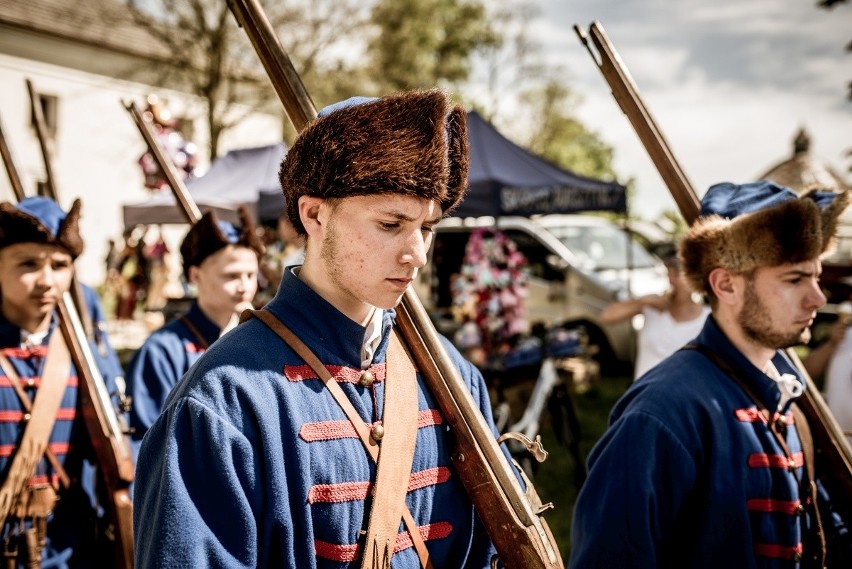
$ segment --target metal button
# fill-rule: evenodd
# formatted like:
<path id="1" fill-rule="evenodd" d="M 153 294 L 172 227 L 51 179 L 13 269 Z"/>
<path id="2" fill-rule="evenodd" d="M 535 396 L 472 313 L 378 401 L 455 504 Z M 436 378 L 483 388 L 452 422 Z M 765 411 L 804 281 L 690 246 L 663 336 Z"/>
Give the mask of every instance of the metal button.
<path id="1" fill-rule="evenodd" d="M 24 422 L 31 420 L 31 416 L 32 417 L 30 413 L 25 413 L 23 416 L 23 421 L 26 421 Z"/>
<path id="2" fill-rule="evenodd" d="M 367 387 L 371 386 L 374 383 L 375 379 L 374 375 L 368 370 L 365 370 L 360 377 L 359 382 L 362 386 Z"/>
<path id="3" fill-rule="evenodd" d="M 35 386 L 35 382 L 36 382 L 35 378 L 27 378 L 26 382 L 26 386 L 31 388 Z"/>
<path id="4" fill-rule="evenodd" d="M 792 560 L 797 563 L 801 561 L 803 556 L 801 552 L 797 551 L 792 555 Z"/>
<path id="5" fill-rule="evenodd" d="M 371 432 L 371 437 L 375 441 L 379 441 L 383 438 L 384 434 L 384 428 L 381 423 L 377 423 L 379 424 L 374 425 Z"/>
<path id="6" fill-rule="evenodd" d="M 796 515 L 801 515 L 805 513 L 805 507 L 800 504 L 795 508 L 794 513 Z"/>
<path id="7" fill-rule="evenodd" d="M 790 460 L 789 458 L 788 469 L 790 472 L 794 472 L 796 469 L 796 464 L 795 460 L 791 458 Z"/>

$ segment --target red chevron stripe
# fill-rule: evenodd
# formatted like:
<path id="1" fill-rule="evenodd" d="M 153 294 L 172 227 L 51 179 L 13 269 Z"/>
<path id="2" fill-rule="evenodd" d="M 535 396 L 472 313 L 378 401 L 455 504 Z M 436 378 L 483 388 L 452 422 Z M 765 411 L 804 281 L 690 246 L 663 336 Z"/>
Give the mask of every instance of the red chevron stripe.
<path id="1" fill-rule="evenodd" d="M 751 499 L 747 501 L 747 510 L 768 513 L 782 513 L 790 515 L 798 514 L 798 510 L 800 506 L 800 501 L 787 501 L 772 499 Z"/>
<path id="2" fill-rule="evenodd" d="M 800 543 L 795 546 L 784 546 L 776 544 L 754 544 L 754 551 L 757 555 L 768 558 L 777 559 L 791 559 L 797 554 L 801 554 L 803 550 L 802 544 Z"/>
<path id="3" fill-rule="evenodd" d="M 23 420 L 25 413 L 22 411 L 0 411 L 0 423 L 18 423 Z M 76 419 L 76 408 L 62 408 L 57 411 L 56 420 L 63 420 L 68 421 Z"/>
<path id="4" fill-rule="evenodd" d="M 30 387 L 30 382 L 34 388 L 40 387 L 43 379 L 39 377 L 22 377 L 21 382 L 25 388 Z M 11 388 L 12 384 L 9 378 L 4 375 L 0 377 L 0 388 L 6 387 L 7 388 Z M 66 387 L 78 387 L 78 380 L 77 376 L 69 376 L 66 383 Z"/>
<path id="5" fill-rule="evenodd" d="M 786 469 L 789 465 L 789 461 L 786 456 L 778 454 L 755 453 L 748 456 L 748 466 L 752 468 L 779 468 Z M 793 462 L 796 467 L 801 467 L 803 464 L 803 454 L 801 452 L 793 454 Z"/>
<path id="6" fill-rule="evenodd" d="M 358 481 L 332 484 L 318 484 L 311 487 L 308 494 L 308 503 L 336 503 L 365 500 L 372 490 L 373 483 L 369 481 Z M 409 492 L 446 482 L 451 476 L 451 471 L 446 467 L 436 467 L 410 474 L 407 491 Z"/>
<path id="7" fill-rule="evenodd" d="M 2 354 L 8 358 L 23 359 L 27 359 L 33 357 L 45 357 L 47 354 L 47 345 L 40 345 L 31 348 L 11 347 L 2 348 Z"/>
<path id="8" fill-rule="evenodd" d="M 34 475 L 27 483 L 27 487 L 43 486 L 49 484 L 56 486 L 60 485 L 59 484 L 59 475 L 54 473 L 49 476 L 45 474 Z"/>
<path id="9" fill-rule="evenodd" d="M 357 434 L 351 423 L 347 420 L 337 420 L 335 421 L 311 422 L 302 425 L 299 435 L 302 440 L 310 442 L 351 438 L 357 438 Z M 443 418 L 438 410 L 429 409 L 419 411 L 418 418 L 417 429 L 431 426 L 443 424 Z M 371 425 L 365 423 L 368 427 Z"/>
<path id="10" fill-rule="evenodd" d="M 317 556 L 334 561 L 343 563 L 356 561 L 360 556 L 361 544 L 333 544 L 319 540 L 315 540 L 315 551 Z M 417 529 L 425 541 L 445 538 L 453 532 L 453 526 L 448 522 L 438 522 L 438 523 L 421 526 Z M 410 535 L 407 531 L 397 535 L 394 553 L 407 549 L 413 546 Z"/>
<path id="11" fill-rule="evenodd" d="M 358 383 L 364 370 L 345 366 L 333 365 L 326 365 L 325 367 L 333 378 L 339 383 Z M 286 365 L 283 369 L 282 373 L 290 382 L 297 382 L 312 379 L 318 379 L 316 374 L 310 366 L 306 365 L 298 365 L 294 366 Z M 386 364 L 383 363 L 370 366 L 369 370 L 373 375 L 376 382 L 384 381 L 386 374 Z"/>

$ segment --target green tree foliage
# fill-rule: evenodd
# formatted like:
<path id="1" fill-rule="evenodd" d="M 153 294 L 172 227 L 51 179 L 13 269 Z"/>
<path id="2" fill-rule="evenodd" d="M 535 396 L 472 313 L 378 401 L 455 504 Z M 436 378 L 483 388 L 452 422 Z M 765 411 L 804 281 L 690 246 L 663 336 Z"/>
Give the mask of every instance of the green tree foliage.
<path id="1" fill-rule="evenodd" d="M 613 149 L 602 141 L 598 135 L 588 130 L 571 112 L 571 105 L 577 98 L 567 86 L 552 78 L 539 88 L 523 93 L 521 97 L 532 117 L 529 123 L 529 137 L 526 143 L 527 148 L 545 158 L 580 175 L 615 181 L 617 177 L 612 165 Z"/>
<path id="2" fill-rule="evenodd" d="M 282 112 L 264 71 L 244 31 L 237 26 L 235 18 L 224 0 L 127 0 L 130 16 L 137 25 L 143 28 L 171 54 L 169 62 L 155 66 L 159 84 L 169 85 L 199 97 L 206 103 L 206 120 L 210 136 L 210 158 L 215 158 L 219 153 L 219 143 L 222 134 L 258 110 Z M 366 13 L 358 0 L 292 0 L 285 2 L 265 2 L 264 11 L 316 101 L 331 97 L 329 85 L 349 85 L 347 81 L 334 81 L 328 78 L 350 78 L 356 75 L 348 73 L 342 57 L 328 57 L 340 41 L 355 35 L 358 29 L 366 24 Z"/>
<path id="3" fill-rule="evenodd" d="M 470 72 L 470 56 L 478 47 L 495 42 L 496 38 L 487 25 L 484 6 L 477 0 L 378 0 L 373 8 L 371 18 L 377 33 L 368 44 L 368 56 L 380 93 L 404 89 L 430 87 L 443 84 L 457 84 L 465 80 Z"/>

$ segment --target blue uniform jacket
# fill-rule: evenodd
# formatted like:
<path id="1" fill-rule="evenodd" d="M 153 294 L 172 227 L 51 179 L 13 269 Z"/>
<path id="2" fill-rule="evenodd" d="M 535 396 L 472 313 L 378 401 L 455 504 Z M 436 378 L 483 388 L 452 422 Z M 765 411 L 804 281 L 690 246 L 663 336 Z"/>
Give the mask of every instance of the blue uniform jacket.
<path id="1" fill-rule="evenodd" d="M 134 513 L 137 567 L 226 567 L 339 568 L 360 566 L 359 531 L 366 528 L 375 467 L 341 409 L 311 369 L 271 330 L 254 318 L 222 337 L 209 349 L 172 392 L 163 411 L 144 438 L 137 465 Z M 480 527 L 473 508 L 449 460 L 450 442 L 447 426 L 431 394 L 418 375 L 419 403 L 417 443 L 406 501 L 437 567 L 444 569 L 487 567 L 493 547 Z M 386 310 L 383 339 L 372 363 L 375 393 L 360 384 L 360 351 L 365 329 L 334 308 L 288 271 L 268 309 L 298 335 L 330 370 L 366 424 L 382 416 L 386 350 L 394 312 Z M 479 371 L 445 342 L 475 400 L 490 423 L 491 415 L 487 391 Z M 403 531 L 397 540 L 393 569 L 415 569 L 420 563 L 407 535 Z"/>
<path id="2" fill-rule="evenodd" d="M 60 499 L 54 512 L 48 522 L 48 538 L 44 554 L 43 567 L 96 566 L 94 544 L 96 518 L 102 510 L 96 508 L 92 464 L 94 456 L 78 400 L 78 375 L 72 363 L 68 373 L 66 387 L 49 441 L 49 447 L 55 454 L 72 481 L 71 487 L 60 491 Z M 32 347 L 22 347 L 20 340 L 21 329 L 9 322 L 0 313 L 0 348 L 19 376 L 31 401 L 36 400 L 41 378 L 42 367 L 51 335 L 59 332 L 54 321 L 50 332 L 41 345 Z M 0 369 L 0 479 L 5 480 L 26 423 L 24 409 L 8 377 Z M 29 484 L 58 484 L 58 476 L 46 459 L 42 458 Z M 105 361 L 99 356 L 95 346 L 91 346 L 108 391 L 114 394 L 115 388 L 113 363 Z M 14 530 L 15 520 L 8 520 L 3 530 L 4 537 Z"/>
<path id="3" fill-rule="evenodd" d="M 723 371 L 697 350 L 681 350 L 641 377 L 616 404 L 610 418 L 610 427 L 589 456 L 589 477 L 578 498 L 574 516 L 571 568 L 648 568 L 659 567 L 708 568 L 730 567 L 763 569 L 797 567 L 802 548 L 803 527 L 808 518 L 801 511 L 798 478 L 803 475 L 803 457 L 799 438 L 795 428 L 785 428 L 786 444 L 796 465 L 791 472 L 787 455 L 745 392 Z M 730 343 L 711 316 L 695 341 L 711 349 L 732 367 L 770 411 L 776 409 L 781 396 L 775 382 L 755 367 Z M 797 373 L 784 354 L 779 351 L 772 361 L 780 373 Z"/>
<path id="4" fill-rule="evenodd" d="M 219 338 L 220 328 L 207 318 L 195 301 L 183 317 L 174 320 L 153 333 L 140 348 L 134 356 L 128 368 L 128 392 L 132 402 L 129 421 L 132 432 L 131 437 L 135 451 L 147 431 L 159 415 L 168 395 L 180 379 L 200 357 L 207 347 Z M 184 318 L 190 322 L 195 331 L 188 327 Z"/>

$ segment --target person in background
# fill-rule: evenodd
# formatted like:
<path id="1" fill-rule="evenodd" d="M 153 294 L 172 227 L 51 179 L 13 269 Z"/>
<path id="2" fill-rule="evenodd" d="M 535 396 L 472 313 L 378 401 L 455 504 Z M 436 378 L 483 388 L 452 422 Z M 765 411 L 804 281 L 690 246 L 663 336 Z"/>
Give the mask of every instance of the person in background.
<path id="1" fill-rule="evenodd" d="M 852 323 L 852 303 L 847 301 L 839 305 L 837 322 L 833 324 L 825 341 L 810 351 L 803 361 L 805 368 L 813 378 L 824 377 L 824 392 L 826 403 L 852 446 L 852 333 L 849 328 Z"/>
<path id="2" fill-rule="evenodd" d="M 725 183 L 712 186 L 702 199 L 700 217 L 679 244 L 684 274 L 693 289 L 707 296 L 712 310 L 697 338 L 646 373 L 628 389 L 612 410 L 609 428 L 590 454 L 588 477 L 574 509 L 570 568 L 737 568 L 852 567 L 852 548 L 848 526 L 825 491 L 816 496 L 830 472 L 817 470 L 812 486 L 809 473 L 814 454 L 808 421 L 795 404 L 805 384 L 783 349 L 806 342 L 817 310 L 826 300 L 819 286 L 820 258 L 830 249 L 839 217 L 850 201 L 849 193 L 811 192 L 800 197 L 791 190 L 766 181 L 739 185 Z M 829 549 L 827 558 L 823 557 L 822 539 Z"/>
<path id="3" fill-rule="evenodd" d="M 353 99 L 326 108 L 301 132 L 281 165 L 280 178 L 290 220 L 307 241 L 304 264 L 286 270 L 275 299 L 206 352 L 180 383 L 145 438 L 140 451 L 135 492 L 137 567 L 297 567 L 301 569 L 367 566 L 412 569 L 430 564 L 440 569 L 489 568 L 493 549 L 451 461 L 451 433 L 430 389 L 410 361 L 394 330 L 397 305 L 426 262 L 434 225 L 460 201 L 467 184 L 468 158 L 466 115 L 442 90 L 407 92 L 376 99 Z M 493 430 L 488 393 L 480 373 L 444 337 L 441 342 L 473 400 Z M 376 466 L 369 449 L 381 448 Z M 400 517 L 409 510 L 402 532 Z"/>
<path id="4" fill-rule="evenodd" d="M 151 334 L 134 356 L 128 368 L 128 391 L 132 403 L 129 416 L 134 451 L 150 426 L 159 415 L 168 395 L 180 379 L 211 344 L 236 325 L 241 312 L 250 307 L 257 289 L 258 260 L 263 253 L 263 246 L 256 234 L 251 218 L 245 208 L 240 208 L 241 226 L 237 227 L 228 222 L 217 220 L 215 213 L 208 212 L 189 230 L 180 247 L 185 278 L 197 288 L 197 297 L 188 312 Z"/>
<path id="5" fill-rule="evenodd" d="M 0 537 L 6 561 L 11 567 L 97 567 L 112 559 L 112 551 L 101 551 L 96 544 L 97 527 L 107 527 L 97 507 L 91 473 L 96 461 L 84 421 L 77 372 L 67 354 L 58 326 L 56 306 L 63 294 L 70 290 L 74 273 L 73 262 L 83 251 L 83 242 L 79 232 L 80 200 L 76 200 L 67 214 L 55 201 L 42 197 L 29 197 L 16 204 L 0 203 L 0 482 Z M 92 346 L 93 358 L 109 392 L 115 393 L 115 362 L 97 346 Z M 85 286 L 83 295 L 96 327 L 100 321 L 95 293 Z M 27 456 L 28 449 L 40 447 L 35 439 L 28 439 L 31 428 L 46 429 L 43 452 Z M 49 405 L 54 393 L 58 399 L 45 417 L 38 410 Z M 13 481 L 27 479 L 17 494 Z"/>
<path id="6" fill-rule="evenodd" d="M 601 321 L 606 324 L 622 322 L 641 314 L 644 322 L 638 336 L 637 354 L 634 369 L 634 379 L 638 378 L 661 361 L 698 335 L 703 326 L 710 309 L 699 295 L 693 292 L 683 276 L 677 254 L 673 253 L 664 259 L 668 272 L 670 289 L 663 295 L 653 294 L 611 304 L 600 314 Z"/>

